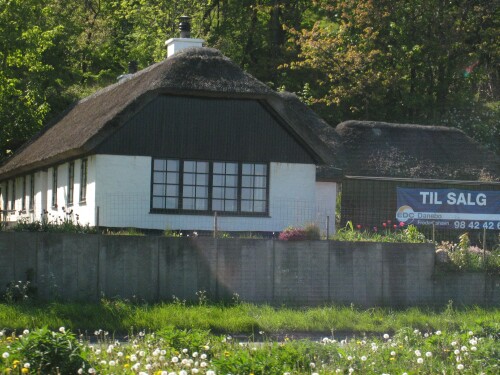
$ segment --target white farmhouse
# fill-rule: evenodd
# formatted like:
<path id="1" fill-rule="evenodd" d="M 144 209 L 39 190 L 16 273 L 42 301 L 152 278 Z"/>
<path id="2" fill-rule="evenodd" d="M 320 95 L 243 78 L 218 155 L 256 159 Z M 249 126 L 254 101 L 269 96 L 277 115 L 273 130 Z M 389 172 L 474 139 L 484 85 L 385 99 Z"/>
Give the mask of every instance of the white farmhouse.
<path id="1" fill-rule="evenodd" d="M 216 213 L 220 231 L 281 231 L 287 226 L 317 222 L 323 230 L 326 217 L 331 217 L 329 230 L 333 232 L 337 188 L 335 176 L 335 141 L 322 142 L 320 133 L 332 129 L 291 93 L 278 93 L 242 70 L 217 50 L 201 47 L 202 40 L 178 38 L 166 42 L 181 45 L 168 47 L 173 53 L 164 60 L 134 74 L 127 75 L 118 82 L 76 103 L 0 166 L 0 202 L 4 221 L 14 222 L 20 219 L 39 220 L 46 214 L 51 219 L 68 217 L 85 225 L 120 228 L 129 227 L 164 230 L 212 230 Z M 317 166 L 328 165 L 330 170 L 317 178 Z"/>

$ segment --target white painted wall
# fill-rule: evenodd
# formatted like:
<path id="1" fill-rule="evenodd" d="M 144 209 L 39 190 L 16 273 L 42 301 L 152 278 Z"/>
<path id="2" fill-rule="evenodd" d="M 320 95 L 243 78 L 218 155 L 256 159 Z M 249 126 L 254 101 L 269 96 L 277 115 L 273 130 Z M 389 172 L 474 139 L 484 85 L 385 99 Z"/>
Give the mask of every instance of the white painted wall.
<path id="1" fill-rule="evenodd" d="M 214 217 L 207 215 L 158 214 L 150 214 L 151 164 L 151 157 L 96 155 L 96 204 L 99 208 L 101 226 L 116 227 L 133 227 L 140 228 L 181 230 L 212 230 L 214 225 Z M 270 163 L 270 188 L 269 192 L 270 204 L 270 217 L 240 217 L 218 216 L 218 227 L 220 231 L 280 231 L 291 225 L 300 226 L 317 220 L 319 216 L 316 201 L 315 165 L 308 164 Z"/>
<path id="2" fill-rule="evenodd" d="M 337 184 L 336 182 L 327 182 L 318 181 L 316 184 L 316 197 L 317 207 L 321 207 L 320 212 L 322 213 L 324 226 L 320 226 L 325 235 L 326 230 L 327 216 L 328 218 L 328 231 L 329 235 L 333 235 L 336 229 L 335 226 L 335 216 L 337 193 L 338 193 Z"/>

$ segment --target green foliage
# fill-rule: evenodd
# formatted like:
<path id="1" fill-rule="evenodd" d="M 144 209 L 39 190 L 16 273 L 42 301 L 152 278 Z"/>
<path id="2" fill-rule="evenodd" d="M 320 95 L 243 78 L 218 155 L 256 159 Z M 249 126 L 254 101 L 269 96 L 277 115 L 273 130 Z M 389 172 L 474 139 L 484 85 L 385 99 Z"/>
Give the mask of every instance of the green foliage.
<path id="1" fill-rule="evenodd" d="M 12 229 L 17 232 L 44 232 L 67 233 L 79 233 L 92 234 L 97 233 L 97 229 L 87 224 L 84 225 L 79 222 L 77 214 L 75 219 L 74 219 L 71 212 L 65 212 L 63 217 L 58 216 L 52 219 L 51 220 L 52 215 L 44 212 L 40 220 L 31 221 L 29 218 L 20 218 Z"/>
<path id="2" fill-rule="evenodd" d="M 30 371 L 34 373 L 49 374 L 64 374 L 77 373 L 78 369 L 85 367 L 86 362 L 82 355 L 82 348 L 73 334 L 62 327 L 57 333 L 45 328 L 38 329 L 30 332 L 23 333 L 11 343 L 9 350 L 9 363 L 4 364 L 5 367 L 9 366 L 14 367 L 14 361 L 19 361 L 23 364 L 28 363 Z"/>
<path id="3" fill-rule="evenodd" d="M 209 330 L 197 329 L 198 328 L 186 329 L 179 329 L 172 326 L 168 326 L 156 332 L 156 336 L 161 339 L 169 346 L 173 348 L 187 348 L 191 352 L 203 350 L 203 347 L 210 343 L 211 339 Z"/>
<path id="4" fill-rule="evenodd" d="M 166 237 L 171 237 L 180 238 L 182 237 L 182 233 L 178 231 L 170 230 L 172 229 L 168 228 L 164 231 L 163 235 Z"/>
<path id="5" fill-rule="evenodd" d="M 145 234 L 138 229 L 136 228 L 125 228 L 127 229 L 115 230 L 109 230 L 111 229 L 106 230 L 103 234 L 110 235 L 129 236 L 145 236 Z"/>
<path id="6" fill-rule="evenodd" d="M 33 293 L 33 290 L 31 286 L 29 281 L 24 282 L 22 281 L 12 281 L 8 283 L 3 296 L 5 302 L 9 304 L 16 303 L 20 303 L 20 302 L 24 303 L 28 302 Z"/>
<path id="7" fill-rule="evenodd" d="M 359 241 L 382 242 L 420 243 L 428 242 L 424 234 L 422 234 L 414 225 L 408 225 L 405 229 L 404 225 L 395 225 L 391 228 L 390 224 L 384 223 L 384 229 L 380 230 L 377 228 L 370 228 L 373 230 L 368 230 L 363 228 L 358 224 L 355 229 L 352 222 L 348 221 L 345 227 L 338 230 L 336 234 L 332 238 L 333 240 L 344 241 Z"/>
<path id="8" fill-rule="evenodd" d="M 500 275 L 500 248 L 493 249 L 492 251 L 488 251 L 475 246 L 471 246 L 468 233 L 464 233 L 459 238 L 459 243 L 455 243 L 444 241 L 439 244 L 436 249 L 437 259 L 437 267 L 439 271 L 466 272 L 486 272 L 492 274 Z"/>

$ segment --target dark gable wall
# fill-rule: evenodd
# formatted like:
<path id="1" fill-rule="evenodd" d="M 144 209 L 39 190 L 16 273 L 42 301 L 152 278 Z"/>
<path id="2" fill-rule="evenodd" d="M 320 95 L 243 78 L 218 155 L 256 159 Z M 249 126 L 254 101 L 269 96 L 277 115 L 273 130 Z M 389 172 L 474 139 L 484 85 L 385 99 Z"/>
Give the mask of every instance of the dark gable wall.
<path id="1" fill-rule="evenodd" d="M 262 162 L 314 163 L 313 155 L 295 136 L 288 132 L 277 117 L 261 103 L 256 100 L 167 96 L 163 95 L 153 100 L 114 134 L 97 147 L 96 153 L 107 154 L 149 156 L 160 158 L 188 158 L 206 160 Z"/>

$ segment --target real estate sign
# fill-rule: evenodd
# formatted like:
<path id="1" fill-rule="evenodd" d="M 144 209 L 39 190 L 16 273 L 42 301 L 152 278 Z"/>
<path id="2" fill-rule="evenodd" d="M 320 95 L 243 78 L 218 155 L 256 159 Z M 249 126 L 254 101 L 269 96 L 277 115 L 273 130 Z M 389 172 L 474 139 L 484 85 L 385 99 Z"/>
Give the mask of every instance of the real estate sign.
<path id="1" fill-rule="evenodd" d="M 500 191 L 479 191 L 452 189 L 414 188 L 407 188 L 397 187 L 397 207 L 396 218 L 401 222 L 418 226 L 429 225 L 458 229 L 477 229 L 500 230 Z"/>

